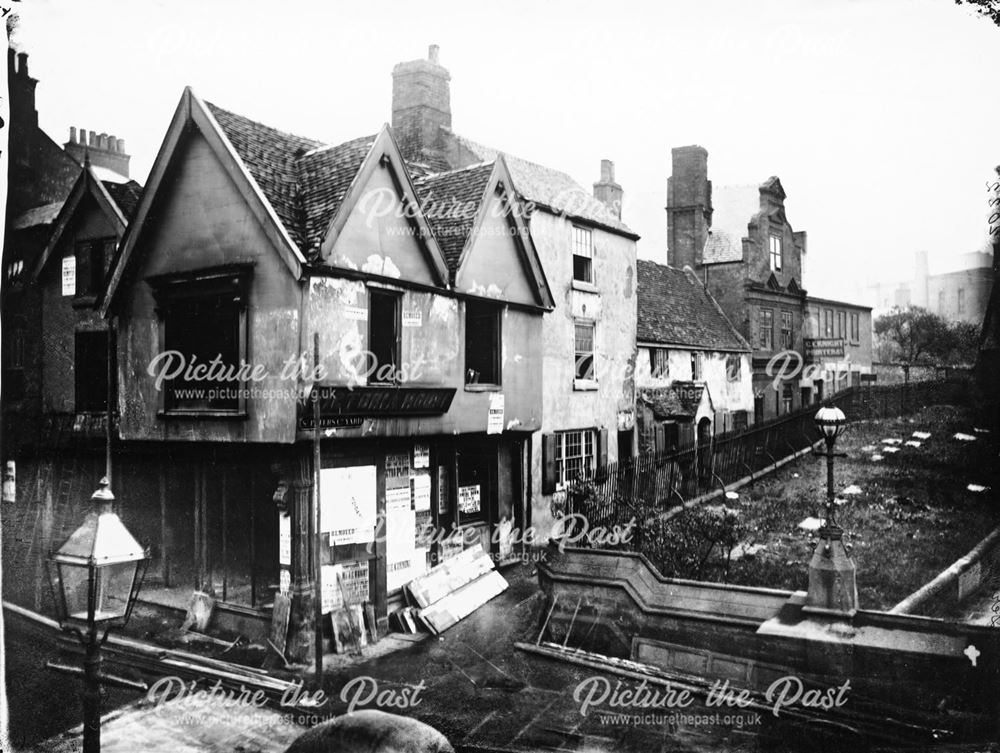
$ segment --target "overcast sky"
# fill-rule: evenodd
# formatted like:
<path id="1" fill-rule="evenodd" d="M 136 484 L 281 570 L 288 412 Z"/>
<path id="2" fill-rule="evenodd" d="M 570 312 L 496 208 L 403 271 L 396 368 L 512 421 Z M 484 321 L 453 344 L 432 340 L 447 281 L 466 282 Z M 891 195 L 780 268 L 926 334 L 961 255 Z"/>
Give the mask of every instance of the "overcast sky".
<path id="1" fill-rule="evenodd" d="M 997 72 L 1000 68 L 1000 29 L 950 0 L 723 0 L 704 2 L 499 2 L 489 6 L 460 2 L 353 3 L 178 0 L 26 0 L 14 43 L 30 55 L 41 125 L 59 143 L 66 142 L 70 125 L 124 137 L 136 180 L 144 181 L 185 84 L 203 98 L 281 129 L 333 143 L 372 133 L 391 116 L 391 69 L 396 62 L 425 57 L 429 43 L 441 45 L 440 62 L 451 70 L 453 127 L 469 138 L 566 171 L 588 188 L 598 178 L 600 158 L 612 158 L 625 193 L 624 219 L 640 235 L 639 256 L 666 260 L 665 198 L 671 147 L 697 142 L 709 150 L 709 178 L 717 185 L 759 183 L 776 174 L 787 191 L 787 215 L 794 229 L 808 231 L 805 285 L 813 295 L 856 298 L 855 285 L 865 278 L 899 279 L 909 274 L 915 249 L 929 251 L 932 271 L 954 265 L 956 255 L 981 248 L 986 241 L 986 182 L 999 162 Z"/>

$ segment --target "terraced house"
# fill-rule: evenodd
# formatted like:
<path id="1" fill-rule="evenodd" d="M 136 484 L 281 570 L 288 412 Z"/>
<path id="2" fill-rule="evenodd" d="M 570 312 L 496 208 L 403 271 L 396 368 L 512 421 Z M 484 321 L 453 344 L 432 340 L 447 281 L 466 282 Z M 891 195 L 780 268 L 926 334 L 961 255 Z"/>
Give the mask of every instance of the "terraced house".
<path id="1" fill-rule="evenodd" d="M 634 397 L 615 368 L 631 362 L 634 326 L 634 237 L 608 208 L 561 173 L 505 155 L 451 133 L 447 70 L 439 65 L 434 47 L 428 59 L 399 64 L 394 71 L 392 126 L 338 145 L 290 135 L 208 103 L 185 89 L 123 244 L 101 307 L 116 329 L 121 440 L 134 456 L 145 454 L 159 493 L 131 495 L 147 524 L 137 532 L 153 545 L 155 581 L 143 597 L 176 604 L 196 589 L 215 594 L 217 615 L 265 630 L 276 592 L 292 594 L 289 654 L 303 659 L 315 634 L 313 594 L 320 579 L 324 614 L 345 601 L 371 601 L 382 624 L 401 600 L 400 586 L 463 548 L 454 541 L 420 537 L 422 528 L 461 529 L 466 546 L 481 546 L 500 562 L 516 556 L 519 532 L 538 518 L 542 465 L 570 470 L 615 454 L 607 439 L 625 425 Z M 546 424 L 550 360 L 560 363 L 563 394 L 580 397 L 558 420 Z M 539 433 L 576 430 L 581 440 L 563 441 L 557 457 L 543 451 Z M 589 279 L 572 280 L 576 256 L 591 264 Z M 311 528 L 310 505 L 318 481 L 318 529 Z"/>

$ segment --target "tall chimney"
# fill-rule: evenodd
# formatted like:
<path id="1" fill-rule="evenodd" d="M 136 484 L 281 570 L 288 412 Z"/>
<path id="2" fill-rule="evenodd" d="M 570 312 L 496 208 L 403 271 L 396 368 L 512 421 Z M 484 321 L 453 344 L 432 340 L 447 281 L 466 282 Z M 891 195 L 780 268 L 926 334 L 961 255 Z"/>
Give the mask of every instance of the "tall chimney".
<path id="1" fill-rule="evenodd" d="M 441 127 L 451 128 L 450 87 L 450 74 L 439 62 L 439 46 L 430 44 L 427 59 L 399 63 L 393 68 L 392 113 L 391 124 L 405 159 L 439 168 L 445 168 L 443 153 L 444 145 Z"/>
<path id="2" fill-rule="evenodd" d="M 702 254 L 711 224 L 712 209 L 711 196 L 711 183 L 707 177 L 707 150 L 700 146 L 692 145 L 672 149 L 672 174 L 668 179 L 667 202 L 668 246 L 668 264 L 680 268 L 689 265 L 696 270 L 702 261 Z"/>
<path id="3" fill-rule="evenodd" d="M 606 205 L 616 218 L 621 219 L 623 195 L 623 188 L 615 181 L 614 168 L 614 161 L 603 159 L 601 163 L 601 176 L 599 181 L 593 184 L 593 191 L 596 198 Z"/>
<path id="4" fill-rule="evenodd" d="M 95 130 L 88 131 L 80 127 L 78 134 L 76 127 L 71 127 L 70 134 L 70 140 L 63 145 L 66 152 L 81 164 L 88 160 L 91 166 L 105 168 L 116 173 L 124 179 L 129 179 L 130 155 L 126 154 L 124 148 L 124 140 L 105 133 L 98 134 Z"/>
<path id="5" fill-rule="evenodd" d="M 70 143 L 76 143 L 77 139 L 77 131 L 76 127 L 70 126 L 70 137 L 69 139 Z"/>

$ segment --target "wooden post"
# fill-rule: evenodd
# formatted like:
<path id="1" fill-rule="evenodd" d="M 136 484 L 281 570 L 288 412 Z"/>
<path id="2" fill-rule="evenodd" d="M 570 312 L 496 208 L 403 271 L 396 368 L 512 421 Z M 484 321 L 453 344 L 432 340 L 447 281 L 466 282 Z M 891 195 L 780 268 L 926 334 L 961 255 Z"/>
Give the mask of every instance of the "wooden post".
<path id="1" fill-rule="evenodd" d="M 320 509 L 321 499 L 320 495 L 321 457 L 320 428 L 319 375 L 320 366 L 319 343 L 319 332 L 314 332 L 314 366 L 312 394 L 313 402 L 313 486 L 310 540 L 314 587 L 315 651 L 315 676 L 317 686 L 322 686 L 323 677 L 322 580 L 321 575 L 320 542 Z"/>
<path id="2" fill-rule="evenodd" d="M 170 588 L 168 535 L 167 520 L 167 502 L 165 462 L 161 454 L 158 463 L 159 500 L 161 520 L 160 524 L 161 546 L 161 565 L 164 587 Z"/>

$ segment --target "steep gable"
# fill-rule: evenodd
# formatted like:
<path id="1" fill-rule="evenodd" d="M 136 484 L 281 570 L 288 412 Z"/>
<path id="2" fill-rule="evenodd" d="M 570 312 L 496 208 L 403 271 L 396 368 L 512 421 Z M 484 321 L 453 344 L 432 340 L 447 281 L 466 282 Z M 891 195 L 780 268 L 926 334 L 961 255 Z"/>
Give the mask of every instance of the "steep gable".
<path id="1" fill-rule="evenodd" d="M 538 256 L 525 221 L 526 209 L 517 197 L 505 159 L 501 155 L 496 161 L 419 178 L 417 186 L 431 226 L 445 253 L 454 287 L 461 292 L 533 306 L 553 307 L 554 303 Z"/>

